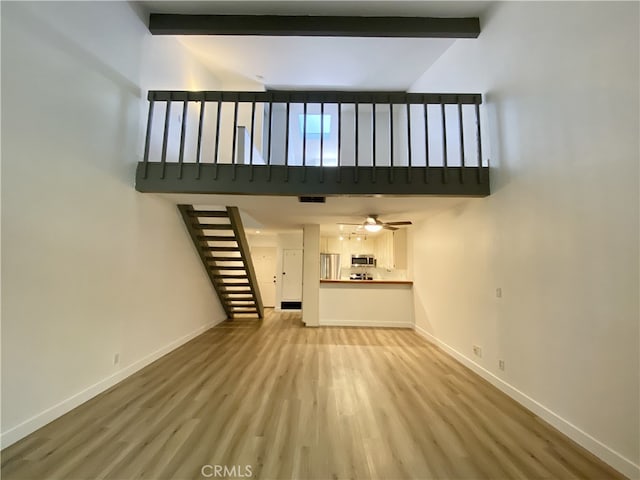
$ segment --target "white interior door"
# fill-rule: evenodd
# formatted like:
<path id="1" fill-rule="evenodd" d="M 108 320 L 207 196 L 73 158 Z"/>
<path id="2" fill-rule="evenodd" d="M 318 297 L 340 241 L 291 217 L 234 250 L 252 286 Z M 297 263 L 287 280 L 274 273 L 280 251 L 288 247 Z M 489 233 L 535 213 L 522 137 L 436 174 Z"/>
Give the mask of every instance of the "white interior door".
<path id="1" fill-rule="evenodd" d="M 276 267 L 276 247 L 255 247 L 250 250 L 263 303 L 265 307 L 275 307 Z"/>
<path id="2" fill-rule="evenodd" d="M 302 301 L 302 296 L 303 261 L 303 250 L 299 249 L 293 249 L 289 250 L 285 249 L 283 252 L 283 265 L 282 288 L 282 301 Z"/>

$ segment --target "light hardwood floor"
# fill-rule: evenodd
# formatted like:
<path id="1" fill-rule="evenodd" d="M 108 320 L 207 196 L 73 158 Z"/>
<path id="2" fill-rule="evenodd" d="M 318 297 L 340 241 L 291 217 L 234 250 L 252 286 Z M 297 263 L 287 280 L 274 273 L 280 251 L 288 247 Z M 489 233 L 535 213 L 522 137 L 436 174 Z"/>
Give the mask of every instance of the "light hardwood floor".
<path id="1" fill-rule="evenodd" d="M 395 329 L 303 328 L 299 314 L 277 314 L 269 310 L 265 321 L 241 320 L 221 324 L 2 452 L 2 479 L 202 479 L 202 465 L 241 466 L 237 473 L 247 473 L 243 466 L 249 465 L 254 478 L 349 479 L 609 479 L 624 478 L 412 331 Z"/>

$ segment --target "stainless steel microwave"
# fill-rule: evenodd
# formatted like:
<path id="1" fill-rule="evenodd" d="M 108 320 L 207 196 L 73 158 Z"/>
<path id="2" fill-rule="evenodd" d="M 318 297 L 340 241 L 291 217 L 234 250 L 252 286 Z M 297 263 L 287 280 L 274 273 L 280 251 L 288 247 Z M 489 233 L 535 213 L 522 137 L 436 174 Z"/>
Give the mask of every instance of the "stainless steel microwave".
<path id="1" fill-rule="evenodd" d="M 358 255 L 351 255 L 351 267 L 376 267 L 376 260 L 374 256 L 369 254 L 362 254 Z"/>

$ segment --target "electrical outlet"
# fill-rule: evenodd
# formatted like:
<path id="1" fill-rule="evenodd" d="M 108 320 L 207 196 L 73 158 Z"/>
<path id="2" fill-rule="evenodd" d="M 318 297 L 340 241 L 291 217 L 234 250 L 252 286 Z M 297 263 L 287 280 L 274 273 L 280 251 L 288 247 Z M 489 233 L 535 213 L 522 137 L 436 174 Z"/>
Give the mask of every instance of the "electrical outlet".
<path id="1" fill-rule="evenodd" d="M 498 298 L 502 298 L 502 289 L 500 288 L 496 288 L 496 297 Z"/>
<path id="2" fill-rule="evenodd" d="M 474 355 L 479 356 L 477 357 L 482 357 L 482 349 L 480 346 L 474 345 L 473 346 L 473 351 Z"/>
<path id="3" fill-rule="evenodd" d="M 504 360 L 499 360 L 498 365 L 499 365 L 499 369 L 503 371 L 505 370 L 505 364 Z"/>
<path id="4" fill-rule="evenodd" d="M 113 363 L 114 365 L 118 365 L 119 363 L 119 353 L 115 353 L 113 359 Z"/>

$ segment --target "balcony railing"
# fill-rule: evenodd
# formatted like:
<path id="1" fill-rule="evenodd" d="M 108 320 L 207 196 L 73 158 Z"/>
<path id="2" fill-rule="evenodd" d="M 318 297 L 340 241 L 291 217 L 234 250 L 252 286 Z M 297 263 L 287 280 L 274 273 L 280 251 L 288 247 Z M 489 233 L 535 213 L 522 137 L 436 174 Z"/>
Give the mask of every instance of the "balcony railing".
<path id="1" fill-rule="evenodd" d="M 144 157 L 138 166 L 136 188 L 141 191 L 184 193 L 223 193 L 292 195 L 397 194 L 420 195 L 424 194 L 484 196 L 489 194 L 488 163 L 483 159 L 480 114 L 481 94 L 446 94 L 383 92 L 345 92 L 295 91 L 240 92 L 220 91 L 195 92 L 183 91 L 151 91 L 148 96 L 149 108 Z"/>

